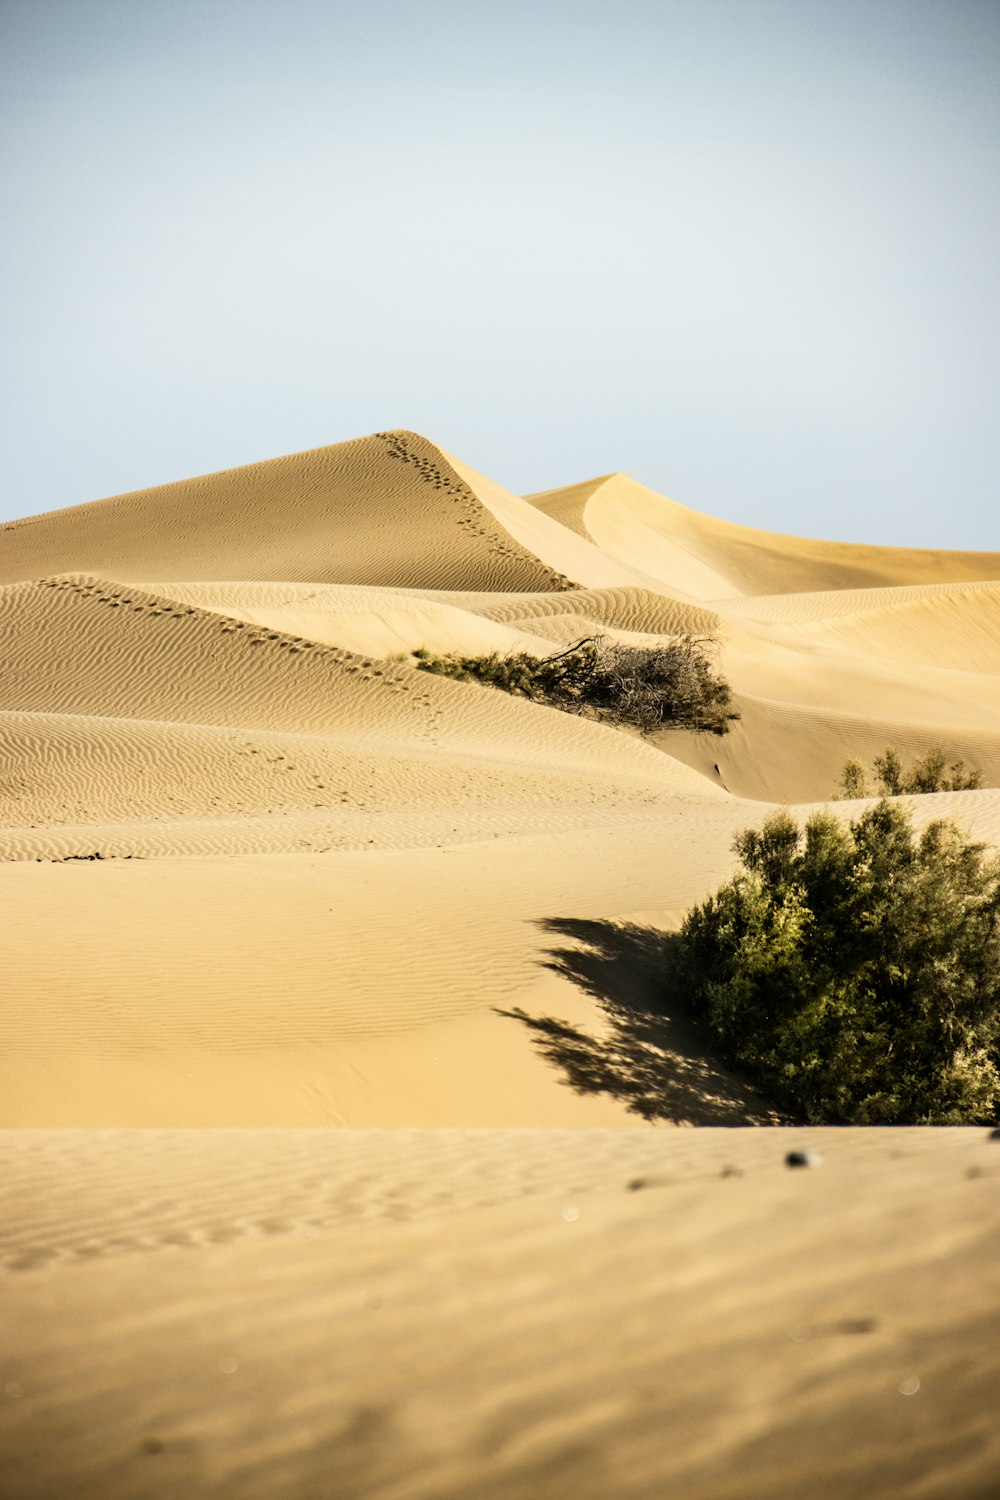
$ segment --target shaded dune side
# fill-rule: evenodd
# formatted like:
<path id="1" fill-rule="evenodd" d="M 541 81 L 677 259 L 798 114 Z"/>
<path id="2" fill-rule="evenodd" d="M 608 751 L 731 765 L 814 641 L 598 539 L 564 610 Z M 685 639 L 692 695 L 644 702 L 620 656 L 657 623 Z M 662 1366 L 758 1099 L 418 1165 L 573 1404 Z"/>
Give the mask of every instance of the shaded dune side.
<path id="1" fill-rule="evenodd" d="M 717 756 L 722 784 L 738 795 L 801 801 L 832 796 L 846 760 L 857 759 L 868 765 L 891 744 L 909 761 L 940 745 L 950 761 L 961 759 L 981 772 L 987 786 L 1000 786 L 1000 585 L 985 582 L 789 596 L 746 602 L 746 608 L 724 605 L 726 646 L 723 655 L 743 718 Z M 705 749 L 691 741 L 672 745 L 679 758 L 706 769 Z"/>
<path id="2" fill-rule="evenodd" d="M 593 541 L 592 536 L 586 523 L 586 510 L 588 502 L 597 490 L 616 476 L 610 474 L 554 489 L 530 494 L 524 497 L 528 502 L 580 536 Z"/>
<path id="3" fill-rule="evenodd" d="M 531 503 L 624 563 L 641 568 L 670 588 L 680 588 L 705 601 L 743 595 L 776 594 L 967 581 L 1000 578 L 1000 553 L 881 547 L 801 538 L 750 528 L 702 514 L 656 493 L 623 474 L 613 474 L 571 487 L 528 496 Z"/>
<path id="4" fill-rule="evenodd" d="M 590 588 L 622 586 L 658 589 L 665 586 L 685 599 L 692 598 L 688 588 L 680 581 L 671 587 L 646 570 L 641 555 L 624 560 L 595 545 L 591 539 L 576 532 L 525 499 L 512 493 L 451 455 L 445 454 L 450 466 L 489 509 L 504 529 L 530 553 L 575 580 L 577 584 Z"/>
<path id="5" fill-rule="evenodd" d="M 115 497 L 13 523 L 0 529 L 0 581 L 12 582 L 55 573 L 80 572 L 129 580 L 170 577 L 193 579 L 285 579 L 420 587 L 547 590 L 567 587 L 568 580 L 518 544 L 436 446 L 414 433 L 392 432 Z"/>
<path id="6" fill-rule="evenodd" d="M 868 767 L 891 744 L 908 764 L 942 744 L 951 763 L 959 759 L 982 772 L 984 788 L 1000 788 L 1000 728 L 992 732 L 940 723 L 913 722 L 737 694 L 733 701 L 741 716 L 724 739 L 696 735 L 687 731 L 673 731 L 654 738 L 660 748 L 735 796 L 769 803 L 809 803 L 834 797 L 846 762 L 856 758 Z M 966 794 L 960 794 L 953 815 L 962 823 Z"/>

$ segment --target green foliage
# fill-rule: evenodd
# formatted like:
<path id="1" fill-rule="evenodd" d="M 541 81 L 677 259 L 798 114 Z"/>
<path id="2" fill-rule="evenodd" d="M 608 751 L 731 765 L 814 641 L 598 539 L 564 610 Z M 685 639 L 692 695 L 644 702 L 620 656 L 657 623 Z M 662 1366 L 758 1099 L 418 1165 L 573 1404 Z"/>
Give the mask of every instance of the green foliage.
<path id="1" fill-rule="evenodd" d="M 855 759 L 851 759 L 845 764 L 840 781 L 841 795 L 848 799 L 858 799 L 863 798 L 869 794 L 866 774 L 863 764 Z"/>
<path id="2" fill-rule="evenodd" d="M 417 668 L 464 681 L 474 681 L 572 712 L 589 713 L 614 724 L 636 726 L 644 732 L 670 727 L 723 734 L 739 715 L 732 709 L 729 685 L 714 672 L 709 652 L 711 639 L 684 635 L 668 643 L 645 647 L 625 646 L 601 636 L 582 639 L 565 650 L 541 659 L 524 651 L 467 658 L 458 654 L 434 656 L 423 648 L 415 654 Z"/>
<path id="3" fill-rule="evenodd" d="M 982 773 L 976 768 L 967 768 L 960 758 L 948 768 L 946 751 L 941 747 L 934 747 L 907 769 L 897 751 L 890 745 L 883 755 L 874 759 L 873 765 L 875 792 L 883 796 L 893 796 L 976 789 L 983 785 Z M 872 794 L 865 767 L 853 758 L 845 764 L 839 784 L 839 797 L 853 799 L 866 797 Z"/>
<path id="4" fill-rule="evenodd" d="M 905 808 L 883 799 L 847 825 L 826 811 L 812 815 L 803 832 L 785 811 L 772 816 L 760 831 L 746 830 L 734 842 L 742 867 L 713 897 L 691 911 L 667 948 L 668 986 L 700 1016 L 724 1059 L 748 1071 L 768 1098 L 813 1123 L 971 1123 L 995 1120 L 1000 1102 L 1000 861 L 985 857 L 984 846 L 966 842 L 953 823 L 934 821 L 918 838 Z"/>

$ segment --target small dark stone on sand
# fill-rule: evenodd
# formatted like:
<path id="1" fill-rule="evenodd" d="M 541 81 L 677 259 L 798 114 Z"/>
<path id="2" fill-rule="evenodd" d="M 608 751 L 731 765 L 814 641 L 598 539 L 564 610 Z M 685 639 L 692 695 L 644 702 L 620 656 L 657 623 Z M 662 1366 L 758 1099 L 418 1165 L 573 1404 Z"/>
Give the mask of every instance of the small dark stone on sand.
<path id="1" fill-rule="evenodd" d="M 142 1447 L 145 1452 L 151 1454 L 156 1454 L 162 1452 L 165 1446 L 163 1441 L 154 1437 L 147 1437 L 143 1442 Z"/>
<path id="2" fill-rule="evenodd" d="M 785 1164 L 790 1168 L 815 1168 L 821 1164 L 822 1159 L 819 1153 L 810 1149 L 797 1149 L 788 1152 L 785 1158 Z"/>

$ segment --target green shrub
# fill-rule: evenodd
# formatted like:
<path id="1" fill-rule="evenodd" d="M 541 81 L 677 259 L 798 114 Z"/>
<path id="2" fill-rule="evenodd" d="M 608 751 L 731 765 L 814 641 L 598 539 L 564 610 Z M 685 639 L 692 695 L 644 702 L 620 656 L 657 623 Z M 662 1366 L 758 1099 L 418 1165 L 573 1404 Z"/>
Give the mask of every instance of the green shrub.
<path id="1" fill-rule="evenodd" d="M 734 842 L 742 867 L 712 898 L 690 912 L 667 948 L 667 982 L 673 998 L 685 998 L 725 1060 L 746 1070 L 771 1100 L 812 1123 L 971 1123 L 995 1120 L 1000 1102 L 1000 860 L 986 858 L 984 846 L 966 842 L 954 824 L 937 820 L 917 838 L 906 809 L 883 799 L 847 825 L 826 811 L 811 816 L 803 832 L 786 812 L 774 814 L 759 831 L 745 830 Z"/>
<path id="2" fill-rule="evenodd" d="M 422 648 L 414 654 L 419 669 L 465 681 L 475 681 L 572 712 L 589 713 L 610 723 L 635 726 L 644 732 L 669 727 L 724 734 L 739 714 L 732 709 L 729 685 L 713 671 L 710 638 L 683 635 L 665 644 L 637 647 L 624 645 L 602 636 L 581 639 L 562 651 L 541 659 L 525 651 L 466 658 L 458 654 L 435 656 Z"/>
<path id="3" fill-rule="evenodd" d="M 873 763 L 875 792 L 884 796 L 893 796 L 976 789 L 983 785 L 982 773 L 976 768 L 967 768 L 960 758 L 948 768 L 946 751 L 941 747 L 934 747 L 908 768 L 904 766 L 897 751 L 890 745 L 882 757 L 876 757 Z M 865 797 L 872 794 L 865 767 L 855 758 L 845 764 L 839 784 L 839 797 L 852 799 Z"/>

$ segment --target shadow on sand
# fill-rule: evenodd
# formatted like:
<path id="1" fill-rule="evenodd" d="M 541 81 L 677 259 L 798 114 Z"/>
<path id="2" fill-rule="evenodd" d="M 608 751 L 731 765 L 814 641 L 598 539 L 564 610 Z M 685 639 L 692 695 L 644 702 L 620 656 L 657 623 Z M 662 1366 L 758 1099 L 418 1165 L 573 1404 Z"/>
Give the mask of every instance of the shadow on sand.
<path id="1" fill-rule="evenodd" d="M 571 942 L 548 950 L 543 966 L 563 976 L 598 1002 L 605 1023 L 599 1036 L 552 1016 L 530 1015 L 520 1007 L 499 1012 L 528 1026 L 540 1054 L 563 1071 L 567 1083 L 579 1094 L 606 1094 L 622 1102 L 628 1110 L 644 1120 L 705 1125 L 737 1125 L 775 1122 L 777 1116 L 746 1085 L 711 1060 L 691 1023 L 680 1014 L 664 1014 L 663 948 L 670 936 L 638 925 L 595 920 L 547 919 L 540 924 L 546 933 Z"/>

